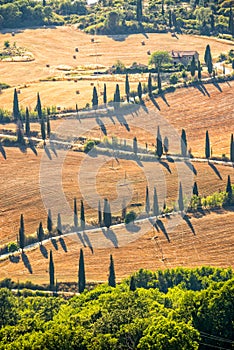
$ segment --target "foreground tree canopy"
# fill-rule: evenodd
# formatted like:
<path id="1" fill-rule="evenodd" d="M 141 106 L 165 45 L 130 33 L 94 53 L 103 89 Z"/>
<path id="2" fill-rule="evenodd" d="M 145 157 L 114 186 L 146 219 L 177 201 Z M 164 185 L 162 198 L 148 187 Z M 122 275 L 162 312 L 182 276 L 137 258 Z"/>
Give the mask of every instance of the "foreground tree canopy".
<path id="1" fill-rule="evenodd" d="M 61 297 L 39 296 L 25 290 L 15 295 L 6 288 L 0 289 L 0 308 L 1 312 L 0 327 L 0 349 L 96 349 L 158 349 L 163 350 L 204 349 L 213 345 L 231 349 L 233 338 L 234 303 L 233 299 L 234 287 L 233 271 L 229 269 L 203 267 L 198 269 L 177 269 L 153 272 L 142 270 L 134 274 L 134 288 L 132 288 L 133 276 L 115 287 L 102 285 L 66 300 Z"/>

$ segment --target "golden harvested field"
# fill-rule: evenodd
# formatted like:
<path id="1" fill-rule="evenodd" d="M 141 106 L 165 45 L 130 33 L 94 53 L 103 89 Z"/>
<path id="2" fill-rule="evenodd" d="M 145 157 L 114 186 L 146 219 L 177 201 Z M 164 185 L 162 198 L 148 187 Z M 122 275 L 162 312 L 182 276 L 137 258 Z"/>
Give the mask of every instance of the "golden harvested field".
<path id="1" fill-rule="evenodd" d="M 108 197 L 112 204 L 112 211 L 118 214 L 121 209 L 122 198 L 126 198 L 130 203 L 142 203 L 141 209 L 134 209 L 137 213 L 144 211 L 145 187 L 148 182 L 152 206 L 153 186 L 157 187 L 160 206 L 162 206 L 165 198 L 169 206 L 178 198 L 178 181 L 182 181 L 185 193 L 189 195 L 193 181 L 197 181 L 200 194 L 207 195 L 226 188 L 227 177 L 230 173 L 233 179 L 234 170 L 230 167 L 217 165 L 213 167 L 205 163 L 193 163 L 194 170 L 182 163 L 171 163 L 165 162 L 161 163 L 143 162 L 139 165 L 135 161 L 121 160 L 119 165 L 104 157 L 91 158 L 83 153 L 59 150 L 54 150 L 48 147 L 47 152 L 39 149 L 36 156 L 31 149 L 27 149 L 27 153 L 22 153 L 18 148 L 5 148 L 7 160 L 1 159 L 0 178 L 2 179 L 0 189 L 1 206 L 0 217 L 0 239 L 2 244 L 15 240 L 18 232 L 20 214 L 24 213 L 26 234 L 31 234 L 37 229 L 40 220 L 46 228 L 47 211 L 44 206 L 52 209 L 54 225 L 56 226 L 57 213 L 60 212 L 62 216 L 62 223 L 69 223 L 73 225 L 72 212 L 73 198 L 76 197 L 79 205 L 79 200 L 84 197 L 86 220 L 97 219 L 97 211 L 98 195 L 102 198 Z M 60 191 L 65 194 L 65 198 L 61 195 Z"/>
<path id="2" fill-rule="evenodd" d="M 142 236 L 136 231 L 143 229 L 145 224 L 138 224 L 133 227 L 134 231 L 118 228 L 113 226 L 109 233 L 98 230 L 94 232 L 87 232 L 79 236 L 75 234 L 65 237 L 61 242 L 57 239 L 56 243 L 47 242 L 44 246 L 25 253 L 23 261 L 21 256 L 0 262 L 1 270 L 1 278 L 11 277 L 15 280 L 23 281 L 30 280 L 36 283 L 48 283 L 49 279 L 48 270 L 49 263 L 48 258 L 49 250 L 52 249 L 55 266 L 55 275 L 59 282 L 64 281 L 77 281 L 79 250 L 83 246 L 85 259 L 86 277 L 87 281 L 107 281 L 108 276 L 109 254 L 113 254 L 115 265 L 116 279 L 120 280 L 140 268 L 146 268 L 154 270 L 180 266 L 189 267 L 208 265 L 223 267 L 234 266 L 233 243 L 233 223 L 234 215 L 233 211 L 224 212 L 206 213 L 202 218 L 191 217 L 186 220 L 181 220 L 172 232 L 168 227 L 173 226 L 173 221 L 178 221 L 178 216 L 171 219 L 162 219 L 160 224 L 169 234 L 170 244 L 167 240 L 161 229 L 148 232 Z"/>

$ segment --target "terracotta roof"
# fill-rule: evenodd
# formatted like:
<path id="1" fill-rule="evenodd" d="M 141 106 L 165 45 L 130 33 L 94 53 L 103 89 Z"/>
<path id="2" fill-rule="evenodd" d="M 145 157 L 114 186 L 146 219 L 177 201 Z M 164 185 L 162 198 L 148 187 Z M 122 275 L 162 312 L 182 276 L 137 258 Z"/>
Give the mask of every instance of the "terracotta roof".
<path id="1" fill-rule="evenodd" d="M 172 50 L 171 54 L 173 58 L 179 58 L 187 56 L 192 56 L 196 54 L 198 54 L 198 52 L 196 51 L 176 51 Z"/>

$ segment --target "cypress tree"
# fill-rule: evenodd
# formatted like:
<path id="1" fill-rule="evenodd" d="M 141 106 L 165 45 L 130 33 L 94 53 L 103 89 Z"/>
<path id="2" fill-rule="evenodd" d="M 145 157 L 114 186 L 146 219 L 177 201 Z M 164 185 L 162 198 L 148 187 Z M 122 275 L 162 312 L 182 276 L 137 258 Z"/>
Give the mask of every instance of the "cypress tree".
<path id="1" fill-rule="evenodd" d="M 55 285 L 54 272 L 54 266 L 53 257 L 52 250 L 50 250 L 49 265 L 49 273 L 50 285 L 50 289 L 53 290 Z"/>
<path id="2" fill-rule="evenodd" d="M 99 199 L 98 206 L 98 223 L 101 228 L 102 221 L 102 217 L 101 204 Z"/>
<path id="3" fill-rule="evenodd" d="M 73 211 L 74 217 L 74 227 L 77 228 L 78 226 L 78 220 L 77 209 L 77 205 L 76 198 L 74 198 L 74 207 Z"/>
<path id="4" fill-rule="evenodd" d="M 195 182 L 194 181 L 193 191 L 193 195 L 199 196 L 197 183 Z"/>
<path id="5" fill-rule="evenodd" d="M 156 187 L 154 187 L 153 203 L 153 215 L 157 217 L 159 214 L 159 209 L 158 198 L 157 194 Z"/>
<path id="6" fill-rule="evenodd" d="M 142 18 L 142 0 L 135 0 L 137 1 L 137 5 L 136 12 L 137 21 L 140 22 Z"/>
<path id="7" fill-rule="evenodd" d="M 158 85 L 158 92 L 160 93 L 162 89 L 161 88 L 161 80 L 160 73 L 158 70 L 158 75 L 157 79 Z"/>
<path id="8" fill-rule="evenodd" d="M 210 157 L 210 142 L 208 130 L 206 132 L 205 148 L 205 156 L 208 160 Z"/>
<path id="9" fill-rule="evenodd" d="M 231 134 L 230 150 L 230 161 L 234 163 L 234 143 L 233 134 Z"/>
<path id="10" fill-rule="evenodd" d="M 228 194 L 227 203 L 230 204 L 231 204 L 232 200 L 232 188 L 230 175 L 228 175 L 228 177 L 226 189 L 226 193 Z"/>
<path id="11" fill-rule="evenodd" d="M 211 31 L 213 32 L 215 28 L 215 17 L 213 13 L 212 13 L 210 17 Z"/>
<path id="12" fill-rule="evenodd" d="M 208 57 L 212 56 L 211 55 L 210 45 L 208 44 L 206 47 L 204 56 L 204 60 L 207 66 L 208 61 Z"/>
<path id="13" fill-rule="evenodd" d="M 44 142 L 44 146 L 46 144 L 45 141 L 46 137 L 45 124 L 44 118 L 41 118 L 41 123 L 40 121 L 41 129 L 41 136 Z"/>
<path id="14" fill-rule="evenodd" d="M 96 110 L 98 106 L 98 96 L 96 87 L 94 85 L 93 90 L 92 105 L 92 107 Z"/>
<path id="15" fill-rule="evenodd" d="M 172 22 L 171 11 L 169 8 L 168 15 L 168 22 L 170 29 L 172 26 Z"/>
<path id="16" fill-rule="evenodd" d="M 78 116 L 79 109 L 78 108 L 78 104 L 76 102 L 76 112 Z"/>
<path id="17" fill-rule="evenodd" d="M 165 136 L 163 144 L 164 148 L 164 152 L 167 154 L 169 150 L 169 141 L 167 136 Z"/>
<path id="18" fill-rule="evenodd" d="M 104 203 L 103 218 L 104 224 L 108 229 L 111 226 L 112 222 L 111 212 L 110 207 L 108 200 L 109 199 L 104 199 Z"/>
<path id="19" fill-rule="evenodd" d="M 142 86 L 140 81 L 138 84 L 137 90 L 138 96 L 141 101 L 142 98 Z"/>
<path id="20" fill-rule="evenodd" d="M 162 0 L 161 7 L 161 11 L 163 17 L 165 12 L 164 7 L 164 0 Z"/>
<path id="21" fill-rule="evenodd" d="M 186 157 L 187 155 L 187 140 L 186 133 L 184 129 L 182 129 L 181 138 L 181 153 L 183 157 Z"/>
<path id="22" fill-rule="evenodd" d="M 60 213 L 58 213 L 57 220 L 57 233 L 60 235 L 62 235 L 62 228 L 61 217 Z"/>
<path id="23" fill-rule="evenodd" d="M 137 139 L 138 138 L 134 137 L 133 142 L 133 151 L 136 156 L 138 152 L 138 146 Z"/>
<path id="24" fill-rule="evenodd" d="M 145 202 L 145 210 L 147 214 L 149 214 L 150 208 L 149 194 L 149 190 L 147 185 L 146 187 L 146 195 L 145 199 L 146 197 Z"/>
<path id="25" fill-rule="evenodd" d="M 23 145 L 25 143 L 24 141 L 24 137 L 23 126 L 21 120 L 19 120 L 17 121 L 16 130 L 17 142 Z"/>
<path id="26" fill-rule="evenodd" d="M 38 91 L 37 96 L 37 102 L 36 109 L 38 114 L 38 118 L 41 119 L 42 117 L 42 110 L 40 96 Z"/>
<path id="27" fill-rule="evenodd" d="M 53 225 L 52 220 L 52 216 L 50 208 L 48 211 L 47 218 L 47 229 L 50 234 L 52 231 Z"/>
<path id="28" fill-rule="evenodd" d="M 208 69 L 208 73 L 211 74 L 213 70 L 212 58 L 211 53 L 210 46 L 209 43 L 206 47 L 204 58 L 206 64 Z"/>
<path id="29" fill-rule="evenodd" d="M 178 203 L 179 209 L 182 213 L 184 210 L 183 194 L 182 185 L 180 181 L 179 190 L 179 196 Z"/>
<path id="30" fill-rule="evenodd" d="M 39 223 L 39 229 L 38 227 L 37 234 L 38 240 L 42 245 L 42 243 L 44 236 L 44 230 L 42 224 L 42 222 Z"/>
<path id="31" fill-rule="evenodd" d="M 201 65 L 199 60 L 198 63 L 198 80 L 201 80 L 202 77 L 201 72 Z"/>
<path id="32" fill-rule="evenodd" d="M 20 118 L 20 112 L 19 107 L 18 96 L 16 88 L 14 90 L 13 106 L 13 116 L 15 121 L 19 120 Z"/>
<path id="33" fill-rule="evenodd" d="M 29 112 L 28 107 L 26 107 L 25 120 L 25 131 L 27 136 L 29 137 L 30 135 L 30 125 Z"/>
<path id="34" fill-rule="evenodd" d="M 233 13 L 232 8 L 230 8 L 229 15 L 229 20 L 228 27 L 230 32 L 233 38 L 234 36 L 234 24 Z"/>
<path id="35" fill-rule="evenodd" d="M 127 102 L 129 102 L 130 87 L 128 74 L 126 74 L 125 81 L 125 93 L 127 98 Z"/>
<path id="36" fill-rule="evenodd" d="M 150 97 L 152 94 L 152 80 L 151 73 L 149 73 L 148 80 L 148 93 Z"/>
<path id="37" fill-rule="evenodd" d="M 195 58 L 193 55 L 193 57 L 190 64 L 190 68 L 191 76 L 194 77 L 195 76 L 196 66 Z"/>
<path id="38" fill-rule="evenodd" d="M 81 228 L 84 232 L 85 229 L 85 216 L 84 207 L 83 200 L 81 200 L 80 216 L 80 220 Z"/>
<path id="39" fill-rule="evenodd" d="M 20 221 L 19 236 L 19 245 L 23 253 L 23 250 L 25 246 L 25 236 L 24 225 L 24 221 L 23 214 L 21 214 Z"/>
<path id="40" fill-rule="evenodd" d="M 83 251 L 84 250 L 80 249 L 79 263 L 78 274 L 78 292 L 81 293 L 85 290 L 86 283 L 85 274 L 84 258 Z"/>
<path id="41" fill-rule="evenodd" d="M 115 101 L 117 108 L 119 106 L 120 100 L 120 93 L 119 84 L 116 84 L 116 88 L 114 96 L 114 103 Z"/>
<path id="42" fill-rule="evenodd" d="M 136 289 L 135 277 L 133 276 L 132 275 L 130 279 L 129 290 L 131 291 L 135 291 Z"/>
<path id="43" fill-rule="evenodd" d="M 106 84 L 104 83 L 103 98 L 103 102 L 105 106 L 107 103 L 107 95 Z"/>
<path id="44" fill-rule="evenodd" d="M 160 132 L 160 128 L 159 125 L 157 131 L 156 146 L 156 153 L 159 158 L 161 158 L 161 157 L 163 153 L 163 151 L 162 140 Z"/>
<path id="45" fill-rule="evenodd" d="M 49 116 L 47 116 L 47 135 L 50 139 L 51 129 Z"/>
<path id="46" fill-rule="evenodd" d="M 108 285 L 112 287 L 116 287 L 115 274 L 114 263 L 112 255 L 110 255 L 110 261 L 109 270 Z"/>
<path id="47" fill-rule="evenodd" d="M 122 219 L 124 220 L 126 216 L 126 212 L 127 208 L 126 207 L 126 203 L 125 199 L 123 199 L 122 206 Z"/>

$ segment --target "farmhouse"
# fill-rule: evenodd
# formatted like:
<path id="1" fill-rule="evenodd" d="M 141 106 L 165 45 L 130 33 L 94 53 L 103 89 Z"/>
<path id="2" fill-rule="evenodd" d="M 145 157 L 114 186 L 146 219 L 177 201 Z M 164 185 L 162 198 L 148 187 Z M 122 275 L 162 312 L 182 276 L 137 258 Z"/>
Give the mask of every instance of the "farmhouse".
<path id="1" fill-rule="evenodd" d="M 171 52 L 171 56 L 174 64 L 181 63 L 184 65 L 188 65 L 191 61 L 194 55 L 196 63 L 199 59 L 199 55 L 197 51 L 176 51 L 172 50 Z"/>

